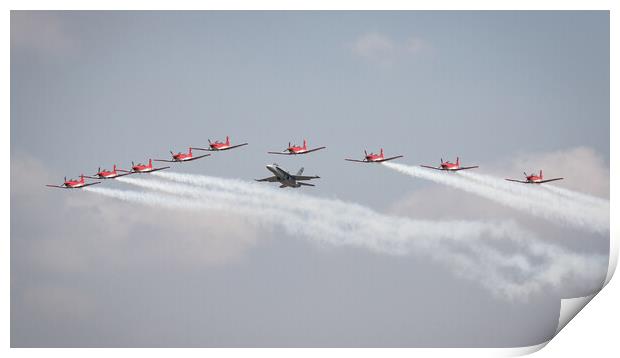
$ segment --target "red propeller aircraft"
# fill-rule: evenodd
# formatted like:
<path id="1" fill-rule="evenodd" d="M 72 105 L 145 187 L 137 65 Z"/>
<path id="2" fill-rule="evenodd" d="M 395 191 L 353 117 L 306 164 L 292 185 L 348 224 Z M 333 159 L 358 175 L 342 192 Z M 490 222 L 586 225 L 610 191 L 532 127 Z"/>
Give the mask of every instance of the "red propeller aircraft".
<path id="1" fill-rule="evenodd" d="M 384 155 L 383 148 L 381 148 L 379 154 L 376 154 L 372 153 L 368 154 L 366 150 L 364 150 L 365 156 L 363 160 L 347 159 L 344 160 L 348 161 L 364 163 L 378 163 L 387 161 L 403 157 L 402 155 L 394 156 L 395 157 L 385 158 Z"/>
<path id="2" fill-rule="evenodd" d="M 450 163 L 452 162 L 446 161 L 444 162 L 442 158 L 440 160 L 440 165 L 437 167 L 425 165 L 421 165 L 421 167 L 437 170 L 452 171 L 457 171 L 477 168 L 480 166 L 461 167 L 459 157 L 457 157 L 455 163 Z"/>
<path id="3" fill-rule="evenodd" d="M 210 139 L 208 139 L 210 149 L 200 148 L 195 147 L 192 149 L 207 151 L 218 151 L 227 150 L 247 145 L 249 143 L 244 143 L 232 146 L 231 145 L 229 137 L 227 136 L 225 142 L 216 141 L 212 143 Z"/>
<path id="4" fill-rule="evenodd" d="M 324 146 L 311 149 L 307 149 L 307 143 L 306 139 L 304 139 L 303 144 L 303 146 L 298 146 L 294 144 L 292 146 L 290 142 L 287 148 L 281 152 L 268 152 L 269 154 L 290 155 L 306 154 L 312 152 L 327 148 Z"/>
<path id="5" fill-rule="evenodd" d="M 532 174 L 528 175 L 525 172 L 523 173 L 526 179 L 526 180 L 522 181 L 522 180 L 511 179 L 507 179 L 505 180 L 510 181 L 528 184 L 540 184 L 553 181 L 561 180 L 565 179 L 563 178 L 544 179 L 542 170 L 540 170 L 539 175 Z"/>
<path id="6" fill-rule="evenodd" d="M 166 169 L 170 168 L 169 166 L 158 168 L 153 168 L 151 159 L 149 159 L 149 161 L 148 165 L 142 164 L 143 163 L 134 164 L 134 162 L 132 162 L 132 172 L 130 173 L 147 173 Z"/>
<path id="7" fill-rule="evenodd" d="M 123 176 L 133 174 L 129 171 L 124 170 L 120 169 L 117 169 L 116 164 L 113 165 L 113 170 L 110 171 L 110 170 L 98 168 L 98 172 L 92 176 L 85 176 L 85 178 L 94 179 L 112 179 Z"/>
<path id="8" fill-rule="evenodd" d="M 173 160 L 154 159 L 154 161 L 165 162 L 181 162 L 190 161 L 208 156 L 212 155 L 211 154 L 207 154 L 199 156 L 194 156 L 192 152 L 192 149 L 199 149 L 190 147 L 188 153 L 185 153 L 179 152 L 175 154 L 174 152 L 170 151 Z"/>
<path id="9" fill-rule="evenodd" d="M 83 175 L 84 174 L 80 175 L 80 180 L 75 179 L 71 179 L 67 180 L 66 176 L 62 185 L 45 185 L 49 187 L 50 187 L 66 189 L 72 189 L 83 188 L 87 186 L 98 184 L 102 183 L 100 182 L 85 183 L 85 179 L 84 181 L 85 176 Z"/>

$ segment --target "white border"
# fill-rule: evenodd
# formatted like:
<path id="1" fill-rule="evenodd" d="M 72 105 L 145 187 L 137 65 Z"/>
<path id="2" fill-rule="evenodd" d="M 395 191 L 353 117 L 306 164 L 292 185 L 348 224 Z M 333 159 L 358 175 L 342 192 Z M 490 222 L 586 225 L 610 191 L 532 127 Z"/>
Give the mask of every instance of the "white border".
<path id="1" fill-rule="evenodd" d="M 10 9 L 83 9 L 87 10 L 104 9 L 108 10 L 169 9 L 191 10 L 196 9 L 253 9 L 310 10 L 329 9 L 333 10 L 344 9 L 352 10 L 372 9 L 467 10 L 487 9 L 500 10 L 611 10 L 611 64 L 618 64 L 618 29 L 615 11 L 618 7 L 614 1 L 559 1 L 543 0 L 502 1 L 480 0 L 464 2 L 455 0 L 424 2 L 386 0 L 382 1 L 357 1 L 325 0 L 303 1 L 267 0 L 262 1 L 238 0 L 193 1 L 189 0 L 167 1 L 125 0 L 94 1 L 61 0 L 53 2 L 39 0 L 35 1 L 6 1 L 2 30 L 5 49 L 10 49 Z M 42 350 L 38 349 L 11 349 L 7 353 L 18 356 L 40 353 L 66 356 L 87 354 L 97 356 L 107 355 L 111 353 L 126 355 L 138 353 L 157 357 L 170 354 L 201 355 L 206 353 L 224 356 L 251 355 L 256 356 L 302 356 L 355 354 L 362 357 L 371 355 L 410 356 L 415 353 L 427 356 L 497 356 L 521 354 L 533 352 L 546 345 L 513 349 L 325 349 L 315 350 L 263 349 L 259 350 L 237 349 L 212 349 L 205 351 L 200 349 L 168 350 L 146 349 L 139 352 L 125 349 L 115 350 L 91 349 L 86 352 L 81 349 Z M 570 324 L 549 344 L 549 348 L 539 353 L 548 356 L 568 356 L 598 353 L 613 356 L 620 351 L 620 347 L 616 344 L 617 334 L 615 327 L 619 315 L 620 289 L 618 284 L 612 282 L 602 294 L 596 295 L 587 309 L 574 320 L 579 324 Z M 10 199 L 9 175 L 1 177 L 4 190 L 3 223 L 3 246 L 0 253 L 4 265 L 0 278 L 4 292 L 0 297 L 4 322 L 1 339 L 6 350 L 10 345 L 10 301 L 10 246 Z M 2 104 L 5 114 L 0 133 L 2 146 L 5 152 L 10 152 L 10 58 L 6 52 L 2 59 L 5 70 Z M 611 133 L 617 134 L 617 106 L 614 102 L 618 86 L 618 72 L 611 68 Z M 608 283 L 614 271 L 618 255 L 618 225 L 611 220 L 611 249 L 612 260 L 607 279 Z M 617 217 L 616 201 L 618 194 L 613 185 L 618 173 L 618 164 L 613 154 L 610 159 L 612 184 L 611 191 L 611 217 Z M 611 137 L 611 153 L 618 153 L 618 146 Z"/>

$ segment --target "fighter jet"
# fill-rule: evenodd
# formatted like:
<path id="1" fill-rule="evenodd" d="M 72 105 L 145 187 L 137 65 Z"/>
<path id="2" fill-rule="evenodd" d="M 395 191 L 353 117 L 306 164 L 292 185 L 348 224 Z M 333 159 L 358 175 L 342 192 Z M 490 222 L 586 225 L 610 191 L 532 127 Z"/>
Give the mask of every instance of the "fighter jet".
<path id="1" fill-rule="evenodd" d="M 267 169 L 274 174 L 274 176 L 261 179 L 255 179 L 256 181 L 263 182 L 277 182 L 281 183 L 280 188 L 290 187 L 294 188 L 298 188 L 301 186 L 314 186 L 316 185 L 299 182 L 303 181 L 320 178 L 319 176 L 303 176 L 302 174 L 304 170 L 303 166 L 295 175 L 289 173 L 275 164 L 265 166 Z"/>

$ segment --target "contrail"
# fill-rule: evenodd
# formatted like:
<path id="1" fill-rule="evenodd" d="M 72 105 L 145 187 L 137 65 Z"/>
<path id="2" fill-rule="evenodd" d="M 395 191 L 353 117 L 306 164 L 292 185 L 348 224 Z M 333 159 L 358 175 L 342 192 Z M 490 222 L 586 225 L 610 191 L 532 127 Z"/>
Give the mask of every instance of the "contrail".
<path id="1" fill-rule="evenodd" d="M 549 286 L 558 287 L 560 283 L 568 279 L 597 283 L 602 280 L 605 272 L 606 257 L 599 255 L 579 255 L 539 241 L 530 233 L 509 222 L 445 221 L 415 220 L 381 214 L 360 205 L 263 187 L 241 181 L 185 174 L 167 173 L 158 177 L 176 178 L 180 181 L 209 183 L 210 187 L 163 182 L 156 180 L 121 178 L 123 182 L 151 190 L 162 191 L 167 193 L 113 191 L 103 188 L 86 188 L 93 192 L 143 204 L 195 210 L 219 210 L 254 218 L 261 222 L 283 228 L 288 234 L 306 237 L 316 242 L 339 246 L 357 246 L 377 252 L 395 255 L 417 254 L 427 256 L 448 267 L 456 274 L 479 282 L 494 293 L 507 298 L 524 298 Z M 509 254 L 501 247 L 507 244 L 515 251 Z"/>
<path id="2" fill-rule="evenodd" d="M 506 182 L 493 177 L 472 173 L 461 173 L 437 172 L 417 167 L 393 163 L 382 163 L 386 167 L 411 176 L 429 180 L 478 195 L 504 205 L 563 225 L 575 227 L 598 233 L 606 233 L 609 229 L 609 212 L 602 206 L 580 205 L 580 203 L 544 190 L 539 187 L 527 187 Z"/>

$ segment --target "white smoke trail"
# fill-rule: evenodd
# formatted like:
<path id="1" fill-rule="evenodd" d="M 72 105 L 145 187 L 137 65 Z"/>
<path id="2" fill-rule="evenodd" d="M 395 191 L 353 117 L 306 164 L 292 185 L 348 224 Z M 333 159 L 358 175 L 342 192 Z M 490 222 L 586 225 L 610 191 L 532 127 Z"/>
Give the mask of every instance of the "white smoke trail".
<path id="1" fill-rule="evenodd" d="M 555 187 L 548 187 L 552 189 L 547 191 L 547 185 L 515 185 L 513 183 L 487 175 L 470 172 L 462 172 L 461 175 L 484 185 L 491 187 L 500 191 L 514 194 L 532 203 L 538 203 L 538 206 L 547 208 L 553 212 L 556 218 L 561 218 L 568 221 L 569 224 L 576 224 L 587 228 L 591 228 L 600 233 L 606 233 L 609 229 L 609 202 L 606 203 L 602 200 L 598 201 L 594 198 L 586 195 Z"/>
<path id="2" fill-rule="evenodd" d="M 598 255 L 579 255 L 568 252 L 558 247 L 539 242 L 532 235 L 510 222 L 488 223 L 480 222 L 448 221 L 442 222 L 414 220 L 383 215 L 365 207 L 336 200 L 316 198 L 268 188 L 262 188 L 251 183 L 217 178 L 182 174 L 169 173 L 164 177 L 208 183 L 217 188 L 227 188 L 233 190 L 218 190 L 151 180 L 124 178 L 124 182 L 145 188 L 177 194 L 155 196 L 151 193 L 100 191 L 104 188 L 90 188 L 94 192 L 144 204 L 162 205 L 169 201 L 172 208 L 181 207 L 192 209 L 214 209 L 256 218 L 268 224 L 280 226 L 289 234 L 307 237 L 316 241 L 339 246 L 347 245 L 361 247 L 374 251 L 398 255 L 413 253 L 428 256 L 452 269 L 457 274 L 477 281 L 495 293 L 507 298 L 524 298 L 549 286 L 556 286 L 568 278 L 598 283 L 604 275 L 606 258 Z M 507 242 L 514 247 L 515 252 L 510 254 L 504 252 L 500 247 Z"/>
<path id="3" fill-rule="evenodd" d="M 604 207 L 599 206 L 583 205 L 571 199 L 561 197 L 536 186 L 528 186 L 511 183 L 488 176 L 472 173 L 437 172 L 417 167 L 393 163 L 382 163 L 386 167 L 411 176 L 429 180 L 478 195 L 512 208 L 561 224 L 579 228 L 598 233 L 606 233 L 609 229 L 609 216 Z"/>
<path id="4" fill-rule="evenodd" d="M 545 188 L 544 189 L 563 196 L 573 200 L 581 202 L 587 205 L 593 205 L 598 206 L 604 208 L 608 213 L 610 205 L 609 200 L 599 197 L 579 192 L 574 191 L 567 189 L 551 185 L 545 185 L 541 187 Z"/>

